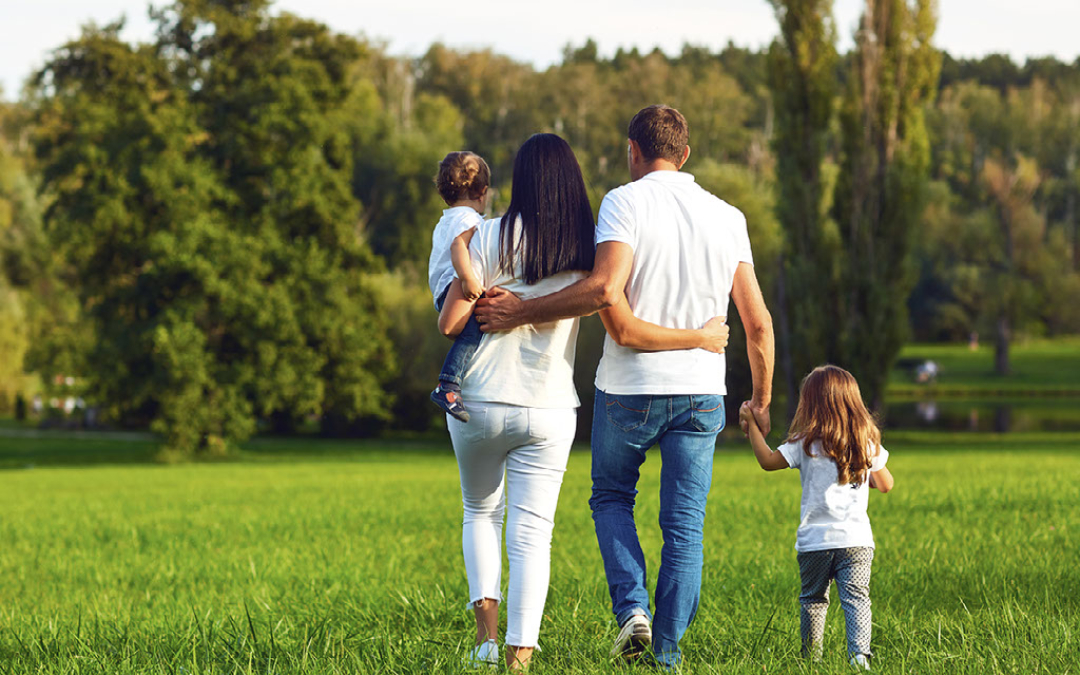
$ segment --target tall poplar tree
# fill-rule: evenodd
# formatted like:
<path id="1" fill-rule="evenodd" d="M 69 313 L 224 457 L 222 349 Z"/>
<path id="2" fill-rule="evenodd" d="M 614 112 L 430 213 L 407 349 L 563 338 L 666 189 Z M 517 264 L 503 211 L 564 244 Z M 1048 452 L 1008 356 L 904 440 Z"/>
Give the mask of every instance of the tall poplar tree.
<path id="1" fill-rule="evenodd" d="M 785 244 L 777 269 L 777 301 L 781 364 L 787 386 L 788 416 L 792 416 L 797 399 L 797 381 L 812 367 L 835 357 L 832 336 L 836 324 L 835 303 L 836 289 L 835 238 L 828 214 L 831 192 L 827 163 L 838 85 L 836 75 L 837 57 L 831 0 L 772 0 L 780 26 L 780 37 L 772 44 L 768 56 L 768 78 L 775 114 L 773 146 L 777 164 L 778 217 L 785 235 Z"/>
<path id="2" fill-rule="evenodd" d="M 840 304 L 841 314 L 839 362 L 849 368 L 861 383 L 864 394 L 876 408 L 882 405 L 887 377 L 908 332 L 907 301 L 914 282 L 910 258 L 912 238 L 926 203 L 930 163 L 930 142 L 925 122 L 925 109 L 936 94 L 941 61 L 939 52 L 930 44 L 936 24 L 935 0 L 867 0 L 851 63 L 841 115 L 842 148 L 834 211 L 842 244 Z"/>

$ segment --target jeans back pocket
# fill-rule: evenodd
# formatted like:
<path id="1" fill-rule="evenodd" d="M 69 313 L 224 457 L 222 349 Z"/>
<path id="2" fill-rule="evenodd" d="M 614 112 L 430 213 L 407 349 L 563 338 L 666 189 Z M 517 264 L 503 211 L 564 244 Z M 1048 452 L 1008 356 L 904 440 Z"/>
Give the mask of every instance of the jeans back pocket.
<path id="1" fill-rule="evenodd" d="M 608 419 L 611 424 L 622 431 L 631 431 L 639 428 L 646 423 L 651 405 L 652 397 L 648 395 L 615 395 L 605 393 L 605 405 Z"/>
<path id="2" fill-rule="evenodd" d="M 690 397 L 691 415 L 691 425 L 699 431 L 709 433 L 718 432 L 723 429 L 726 421 L 726 415 L 723 395 L 695 395 Z"/>

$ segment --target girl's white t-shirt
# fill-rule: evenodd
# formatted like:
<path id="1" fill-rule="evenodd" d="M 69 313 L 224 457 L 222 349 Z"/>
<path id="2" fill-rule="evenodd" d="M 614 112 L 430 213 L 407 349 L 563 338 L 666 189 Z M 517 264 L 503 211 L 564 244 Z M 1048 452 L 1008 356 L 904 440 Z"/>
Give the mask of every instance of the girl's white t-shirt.
<path id="1" fill-rule="evenodd" d="M 432 249 L 429 259 L 429 284 L 436 306 L 440 296 L 449 283 L 455 278 L 451 257 L 451 244 L 455 238 L 483 222 L 483 217 L 472 207 L 460 206 L 445 209 L 441 218 L 435 227 L 432 237 Z"/>
<path id="2" fill-rule="evenodd" d="M 804 552 L 855 547 L 874 547 L 873 533 L 867 511 L 870 488 L 868 479 L 858 484 L 839 485 L 837 481 L 837 467 L 832 459 L 821 452 L 820 443 L 816 442 L 811 446 L 812 457 L 808 457 L 804 452 L 802 442 L 782 444 L 778 449 L 790 467 L 799 469 L 802 487 L 801 518 L 795 547 L 798 552 Z M 875 472 L 885 467 L 890 453 L 884 448 L 879 446 L 877 455 L 872 458 L 870 471 Z"/>
<path id="3" fill-rule="evenodd" d="M 580 404 L 573 381 L 579 320 L 575 318 L 522 326 L 509 331 L 485 334 L 464 375 L 461 394 L 466 401 L 496 402 L 532 408 L 577 408 Z M 520 260 L 509 273 L 499 266 L 500 219 L 491 219 L 478 226 L 470 245 L 471 263 L 485 290 L 497 285 L 525 299 L 547 295 L 558 291 L 585 277 L 585 272 L 563 272 L 530 285 L 520 280 L 521 271 Z M 520 233 L 520 218 L 515 225 L 515 237 Z"/>

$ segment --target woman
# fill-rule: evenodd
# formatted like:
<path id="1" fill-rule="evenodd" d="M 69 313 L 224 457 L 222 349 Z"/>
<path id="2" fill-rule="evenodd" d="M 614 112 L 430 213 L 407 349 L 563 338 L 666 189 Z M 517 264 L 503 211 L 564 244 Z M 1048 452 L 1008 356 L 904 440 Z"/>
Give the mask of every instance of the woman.
<path id="1" fill-rule="evenodd" d="M 475 665 L 498 662 L 497 631 L 501 581 L 501 543 L 504 506 L 509 506 L 506 529 L 509 569 L 506 661 L 509 668 L 525 668 L 537 643 L 550 574 L 550 543 L 559 492 L 576 426 L 577 395 L 572 381 L 578 320 L 567 319 L 485 336 L 465 374 L 461 395 L 471 403 L 469 423 L 446 417 L 459 467 L 464 508 L 463 547 L 470 597 L 477 624 L 476 646 L 467 659 Z M 506 215 L 478 226 L 470 246 L 471 261 L 484 289 L 498 286 L 526 298 L 550 294 L 583 278 L 593 265 L 595 227 L 581 170 L 569 144 L 554 134 L 535 134 L 520 147 L 514 163 L 511 201 Z M 723 352 L 728 331 L 720 316 L 699 330 L 667 329 L 637 320 L 623 301 L 607 319 L 619 323 L 624 345 L 644 349 L 704 348 Z M 449 337 L 458 334 L 470 315 L 475 302 L 465 301 L 459 281 L 453 282 L 440 315 L 440 330 Z"/>

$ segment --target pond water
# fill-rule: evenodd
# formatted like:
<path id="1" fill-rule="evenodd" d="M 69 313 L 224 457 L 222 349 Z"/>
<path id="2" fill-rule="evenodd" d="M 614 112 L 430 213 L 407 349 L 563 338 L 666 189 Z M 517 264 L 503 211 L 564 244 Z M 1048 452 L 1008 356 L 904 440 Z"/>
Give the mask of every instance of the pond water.
<path id="1" fill-rule="evenodd" d="M 896 401 L 887 405 L 883 418 L 883 425 L 886 429 L 991 432 L 1055 432 L 1080 431 L 1080 397 L 1034 397 L 1015 399 L 985 399 L 979 400 L 949 399 L 906 401 Z"/>

